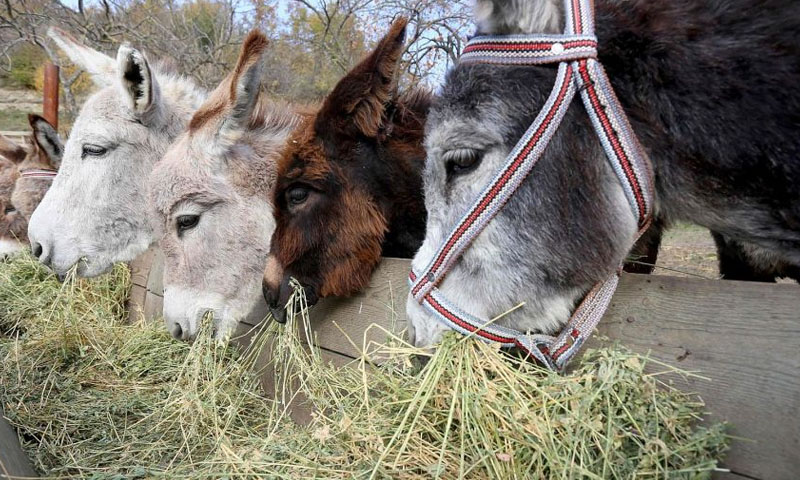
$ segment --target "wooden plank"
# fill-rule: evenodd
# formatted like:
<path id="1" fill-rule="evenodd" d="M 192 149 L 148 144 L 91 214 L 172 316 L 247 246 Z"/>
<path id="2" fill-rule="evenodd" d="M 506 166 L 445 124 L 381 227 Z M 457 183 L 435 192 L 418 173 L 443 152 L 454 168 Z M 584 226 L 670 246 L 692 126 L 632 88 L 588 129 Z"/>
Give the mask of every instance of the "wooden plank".
<path id="1" fill-rule="evenodd" d="M 142 318 L 146 318 L 144 308 L 147 298 L 147 292 L 146 288 L 140 285 L 132 284 L 129 296 L 127 303 L 128 315 L 127 319 L 128 323 L 133 323 L 137 322 Z"/>
<path id="2" fill-rule="evenodd" d="M 711 421 L 727 420 L 732 423 L 731 433 L 743 439 L 734 441 L 725 466 L 740 476 L 769 479 L 793 479 L 800 468 L 800 456 L 796 454 L 800 445 L 800 325 L 800 286 L 787 284 L 781 285 L 634 275 L 625 274 L 599 332 L 639 352 L 689 371 L 700 372 L 712 381 L 694 379 L 679 387 L 699 394 L 709 407 Z M 367 291 L 348 299 L 325 299 L 312 309 L 312 323 L 319 347 L 350 357 L 358 356 L 365 341 L 384 342 L 387 334 L 368 325 L 376 323 L 391 331 L 402 332 L 406 321 L 404 305 L 407 292 L 406 280 L 409 264 L 406 260 L 384 259 Z"/>
<path id="3" fill-rule="evenodd" d="M 0 131 L 0 135 L 1 135 L 19 144 L 24 144 L 25 138 L 29 136 L 30 132 L 28 131 Z"/>
<path id="4" fill-rule="evenodd" d="M 280 394 L 282 390 L 277 384 L 278 380 L 275 374 L 274 355 L 275 337 L 267 340 L 260 352 L 256 365 L 257 370 L 262 370 L 261 379 L 262 387 L 266 396 L 282 400 Z M 294 422 L 303 425 L 309 424 L 312 419 L 313 409 L 305 395 L 298 394 L 286 402 L 284 406 Z M 343 367 L 353 363 L 355 359 L 328 350 L 320 349 L 320 354 L 323 362 L 332 364 L 338 367 Z M 234 341 L 240 346 L 246 348 L 250 346 L 253 336 L 253 332 L 257 331 L 251 325 L 241 323 Z M 287 393 L 293 393 L 299 391 L 299 385 L 295 383 L 286 388 Z"/>
<path id="5" fill-rule="evenodd" d="M 144 314 L 144 319 L 152 319 L 151 313 L 145 310 L 148 298 L 147 284 L 148 278 L 155 254 L 155 248 L 151 248 L 131 262 L 129 264 L 132 286 L 130 295 L 127 302 L 128 316 L 128 322 L 136 322 L 140 320 Z"/>
<path id="6" fill-rule="evenodd" d="M 751 477 L 728 471 L 723 471 L 721 472 L 716 472 L 711 476 L 716 480 L 754 480 L 755 477 Z M 755 479 L 756 480 L 760 479 Z"/>
<path id="7" fill-rule="evenodd" d="M 409 260 L 390 258 L 385 258 L 374 272 L 369 289 L 349 298 L 332 298 L 324 299 L 311 309 L 310 314 L 313 333 L 320 347 L 352 357 L 360 357 L 363 350 L 372 343 L 380 344 L 385 343 L 389 332 L 400 335 L 404 332 L 406 321 L 405 304 L 408 293 L 407 278 L 409 266 Z M 384 328 L 377 328 L 374 324 Z"/>
<path id="8" fill-rule="evenodd" d="M 161 321 L 163 316 L 163 297 L 148 289 L 143 308 L 144 318 L 148 321 Z"/>
<path id="9" fill-rule="evenodd" d="M 163 274 L 164 262 L 163 253 L 154 246 L 129 264 L 131 275 L 132 289 L 128 301 L 129 321 L 138 321 L 142 314 L 147 321 L 157 321 L 161 318 L 163 309 Z"/>
<path id="10" fill-rule="evenodd" d="M 2 415 L 2 411 L 0 411 L 0 479 L 27 477 L 38 477 L 29 460 L 22 450 L 15 430 Z"/>
<path id="11" fill-rule="evenodd" d="M 129 267 L 131 275 L 131 282 L 135 285 L 139 285 L 143 287 L 147 286 L 148 277 L 152 263 L 156 253 L 156 248 L 150 248 L 144 253 L 129 263 Z"/>
<path id="12" fill-rule="evenodd" d="M 756 478 L 795 479 L 800 467 L 800 380 L 800 288 L 796 285 L 684 279 L 662 276 L 624 276 L 599 332 L 639 352 L 652 352 L 653 357 L 686 370 L 700 372 L 712 380 L 690 379 L 679 388 L 698 392 L 712 414 L 710 420 L 729 420 L 732 435 L 752 440 L 735 442 L 724 466 L 740 474 Z"/>
<path id="13" fill-rule="evenodd" d="M 146 285 L 149 292 L 153 293 L 163 298 L 163 284 L 164 262 L 164 256 L 160 249 L 156 249 L 153 253 L 153 257 L 148 276 Z"/>

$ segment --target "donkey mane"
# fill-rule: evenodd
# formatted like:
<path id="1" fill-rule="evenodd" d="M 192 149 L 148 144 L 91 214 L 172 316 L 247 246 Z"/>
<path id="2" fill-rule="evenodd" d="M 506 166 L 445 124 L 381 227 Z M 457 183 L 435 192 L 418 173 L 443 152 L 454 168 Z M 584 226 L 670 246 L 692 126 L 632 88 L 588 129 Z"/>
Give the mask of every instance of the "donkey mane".
<path id="1" fill-rule="evenodd" d="M 413 87 L 401 93 L 398 97 L 390 106 L 390 117 L 392 128 L 390 133 L 390 137 L 395 136 L 402 139 L 413 138 L 423 138 L 425 125 L 427 115 L 433 103 L 433 94 L 429 89 L 422 87 Z M 407 139 L 404 143 L 408 144 Z"/>
<path id="2" fill-rule="evenodd" d="M 282 100 L 269 99 L 262 96 L 256 105 L 249 122 L 248 127 L 240 141 L 253 147 L 258 157 L 257 162 L 260 175 L 253 175 L 253 158 L 234 175 L 234 183 L 242 188 L 250 194 L 271 194 L 275 184 L 277 175 L 275 161 L 279 156 L 285 145 L 285 140 L 292 131 L 301 123 L 302 119 L 309 116 L 310 112 L 306 107 L 294 105 Z"/>
<path id="3" fill-rule="evenodd" d="M 185 112 L 187 115 L 198 108 L 204 101 L 208 93 L 204 88 L 200 86 L 190 77 L 179 73 L 172 61 L 159 60 L 152 63 L 153 73 L 161 90 L 163 98 L 171 103 L 173 107 L 191 107 L 190 112 Z"/>
<path id="4" fill-rule="evenodd" d="M 241 158 L 237 155 L 226 155 L 230 177 L 234 185 L 241 189 L 247 195 L 270 195 L 276 179 L 275 160 L 284 146 L 286 137 L 308 114 L 305 108 L 280 100 L 268 99 L 261 96 L 251 116 L 246 130 L 241 138 L 236 142 L 237 148 L 248 147 L 252 149 L 251 153 Z M 206 181 L 204 176 L 192 175 L 177 182 L 171 176 L 170 195 L 155 195 L 151 197 L 157 210 L 162 214 L 167 215 L 171 207 L 175 205 L 175 198 L 186 198 L 201 189 L 196 183 Z M 165 159 L 166 164 L 158 169 L 175 168 L 185 173 L 195 170 L 206 172 L 218 171 L 214 155 L 196 155 L 185 159 L 181 158 Z M 192 121 L 202 116 L 202 122 L 196 122 L 196 128 L 213 123 L 215 118 L 223 114 L 225 105 L 220 104 L 220 108 L 211 110 L 205 108 L 197 112 Z M 166 178 L 158 182 L 158 189 L 167 188 L 162 183 Z M 194 132 L 189 130 L 190 137 Z M 177 164 L 186 165 L 182 167 Z"/>

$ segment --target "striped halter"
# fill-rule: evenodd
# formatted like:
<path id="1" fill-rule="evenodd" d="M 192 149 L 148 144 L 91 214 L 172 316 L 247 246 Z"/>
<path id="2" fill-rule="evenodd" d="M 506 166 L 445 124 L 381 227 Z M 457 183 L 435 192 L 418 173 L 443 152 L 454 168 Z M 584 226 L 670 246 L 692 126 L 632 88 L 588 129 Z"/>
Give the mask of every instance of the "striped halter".
<path id="1" fill-rule="evenodd" d="M 520 35 L 475 37 L 469 41 L 460 59 L 461 63 L 485 63 L 503 65 L 537 65 L 559 63 L 555 85 L 543 109 L 510 154 L 505 165 L 485 188 L 472 206 L 453 229 L 423 272 L 412 271 L 409 276 L 412 296 L 445 325 L 464 334 L 473 334 L 487 341 L 500 343 L 503 347 L 519 347 L 551 370 L 562 370 L 590 335 L 606 310 L 618 283 L 620 268 L 591 290 L 576 309 L 562 332 L 555 337 L 542 334 L 530 334 L 494 324 L 490 320 L 471 315 L 443 296 L 437 287 L 462 254 L 517 190 L 540 158 L 578 91 L 612 167 L 619 179 L 639 226 L 637 237 L 649 227 L 652 211 L 653 181 L 649 160 L 636 137 L 603 69 L 597 59 L 597 40 L 594 34 L 594 6 L 592 0 L 565 0 L 567 19 L 564 35 Z"/>
<path id="2" fill-rule="evenodd" d="M 47 179 L 51 180 L 55 178 L 58 172 L 56 170 L 42 169 L 28 169 L 20 171 L 20 176 L 23 178 L 30 178 Z"/>

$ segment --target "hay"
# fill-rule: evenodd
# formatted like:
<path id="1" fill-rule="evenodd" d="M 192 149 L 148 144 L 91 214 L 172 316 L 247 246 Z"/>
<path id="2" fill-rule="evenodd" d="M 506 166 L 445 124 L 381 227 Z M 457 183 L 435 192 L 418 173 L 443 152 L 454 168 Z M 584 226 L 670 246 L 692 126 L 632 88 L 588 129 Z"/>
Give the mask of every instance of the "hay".
<path id="1" fill-rule="evenodd" d="M 385 360 L 379 367 L 363 359 L 352 368 L 338 368 L 324 364 L 317 351 L 305 349 L 296 328 L 272 326 L 255 334 L 247 352 L 212 341 L 206 321 L 200 339 L 191 346 L 171 339 L 161 324 L 125 324 L 123 304 L 130 284 L 128 270 L 118 266 L 111 275 L 91 281 L 73 279 L 61 286 L 28 257 L 18 257 L 0 267 L 0 399 L 7 418 L 19 431 L 25 448 L 40 471 L 49 475 L 106 478 L 172 476 L 188 477 L 349 478 L 701 478 L 709 476 L 727 445 L 722 425 L 697 427 L 704 408 L 697 399 L 659 383 L 659 376 L 643 373 L 649 360 L 618 348 L 590 351 L 570 376 L 554 375 L 476 341 L 450 336 L 423 367 L 415 366 L 421 353 L 394 339 L 384 346 L 367 346 L 372 356 Z M 264 398 L 256 365 L 259 352 L 269 342 L 274 342 L 275 362 L 266 366 L 279 384 L 278 401 Z M 300 393 L 318 412 L 309 426 L 298 426 L 288 419 L 285 403 Z M 303 297 L 296 294 L 294 307 L 301 310 Z M 297 315 L 298 324 L 309 320 L 306 315 Z"/>

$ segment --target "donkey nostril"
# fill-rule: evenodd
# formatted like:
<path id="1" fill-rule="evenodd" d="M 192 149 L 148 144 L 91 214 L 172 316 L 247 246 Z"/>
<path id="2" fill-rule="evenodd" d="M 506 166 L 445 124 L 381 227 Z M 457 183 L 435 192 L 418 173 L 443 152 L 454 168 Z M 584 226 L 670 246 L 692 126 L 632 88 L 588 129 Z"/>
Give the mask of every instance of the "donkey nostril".
<path id="1" fill-rule="evenodd" d="M 170 329 L 170 332 L 173 337 L 174 338 L 179 340 L 183 339 L 183 330 L 180 324 L 176 322 L 173 322 Z"/>
<path id="2" fill-rule="evenodd" d="M 33 245 L 32 252 L 33 254 L 37 259 L 41 257 L 43 252 L 43 248 L 41 244 L 37 242 Z"/>
<path id="3" fill-rule="evenodd" d="M 268 306 L 272 309 L 276 309 L 278 305 L 278 297 L 268 285 L 265 281 L 262 284 L 262 293 L 265 300 Z"/>

